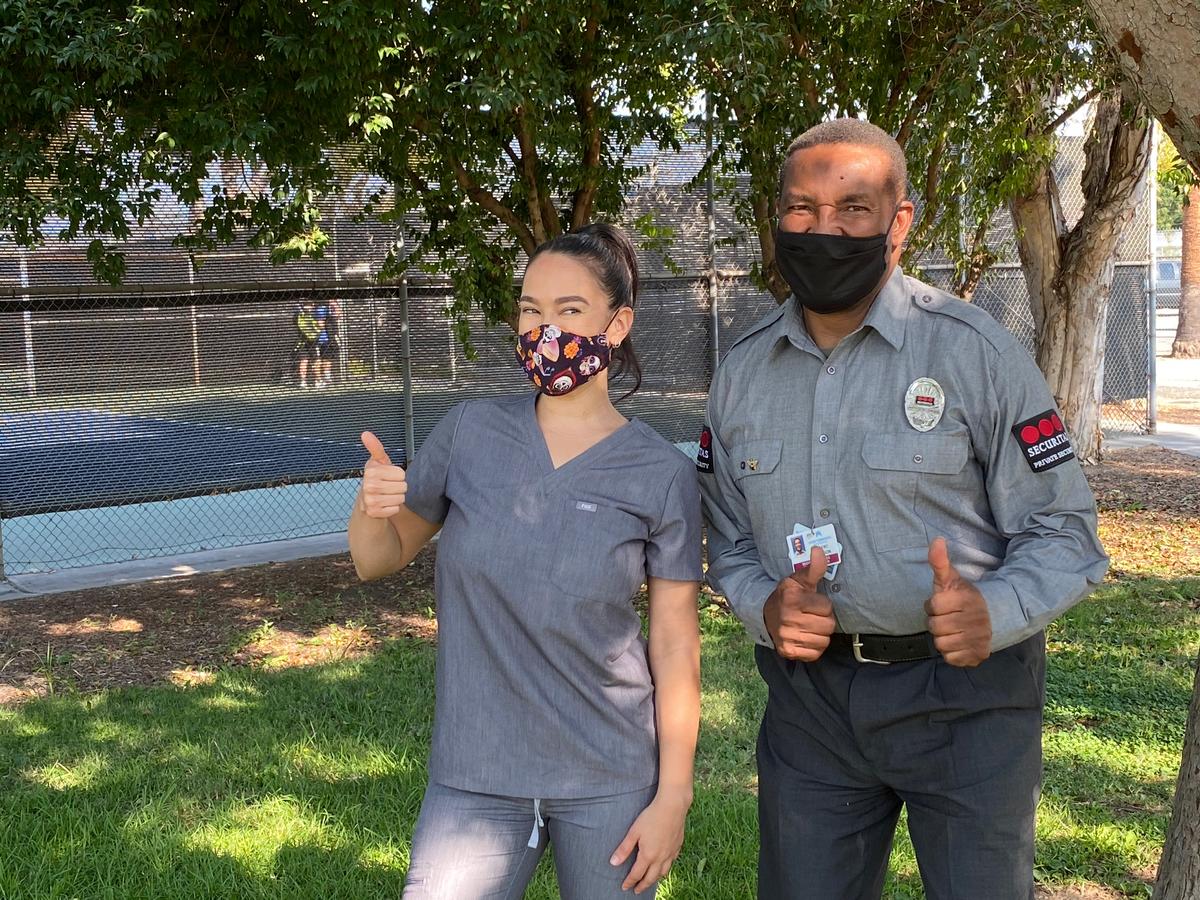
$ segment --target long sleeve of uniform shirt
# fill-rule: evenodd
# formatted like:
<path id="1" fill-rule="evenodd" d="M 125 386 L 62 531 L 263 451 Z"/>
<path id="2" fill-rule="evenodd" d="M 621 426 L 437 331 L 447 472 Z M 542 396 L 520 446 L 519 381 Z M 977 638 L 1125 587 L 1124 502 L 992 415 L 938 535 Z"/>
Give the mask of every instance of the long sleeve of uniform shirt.
<path id="1" fill-rule="evenodd" d="M 1074 456 L 1070 442 L 1042 375 L 1024 348 L 1014 347 L 995 358 L 988 382 L 993 401 L 988 405 L 990 440 L 977 449 L 986 455 L 987 498 L 996 529 L 1007 541 L 1003 564 L 978 579 L 977 586 L 987 601 L 992 624 L 994 648 L 1009 646 L 1037 632 L 1089 592 L 1107 570 L 1107 558 L 1098 540 L 1095 499 Z"/>
<path id="2" fill-rule="evenodd" d="M 1088 593 L 1104 574 L 1108 562 L 1096 535 L 1096 507 L 1046 383 L 1027 351 L 985 312 L 895 271 L 861 326 L 826 356 L 812 343 L 792 302 L 773 312 L 731 347 L 713 379 L 698 465 L 708 527 L 709 581 L 726 596 L 753 639 L 770 647 L 762 616 L 763 605 L 777 582 L 791 573 L 786 540 L 795 525 L 834 525 L 845 552 L 836 577 L 820 587 L 831 598 L 841 631 L 907 635 L 928 629 L 923 605 L 933 589 L 927 546 L 938 535 L 947 538 L 952 564 L 980 588 L 991 614 L 994 650 L 1013 644 L 1036 632 Z M 944 393 L 936 423 L 926 431 L 915 426 L 905 399 L 915 383 L 928 379 Z"/>
<path id="3" fill-rule="evenodd" d="M 707 544 L 709 561 L 708 581 L 724 594 L 754 641 L 769 647 L 774 646 L 765 626 L 763 611 L 766 601 L 777 585 L 777 580 L 765 568 L 754 540 L 746 497 L 740 491 L 729 453 L 720 438 L 719 418 L 714 414 L 710 395 L 706 428 L 702 431 L 699 464 L 706 522 L 708 526 Z"/>

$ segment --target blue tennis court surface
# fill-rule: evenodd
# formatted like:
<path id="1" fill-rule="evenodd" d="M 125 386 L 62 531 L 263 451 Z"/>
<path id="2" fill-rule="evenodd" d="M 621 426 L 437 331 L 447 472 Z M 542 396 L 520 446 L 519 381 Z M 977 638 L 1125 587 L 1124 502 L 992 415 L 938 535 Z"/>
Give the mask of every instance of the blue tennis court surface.
<path id="1" fill-rule="evenodd" d="M 365 453 L 360 443 L 278 433 L 263 429 L 178 421 L 150 416 L 82 409 L 0 414 L 0 515 L 9 518 L 59 510 L 146 501 L 351 475 L 363 465 Z"/>
<path id="2" fill-rule="evenodd" d="M 4 573 L 18 575 L 336 532 L 344 528 L 366 454 L 360 443 L 274 432 L 265 429 L 179 421 L 154 416 L 84 409 L 66 409 L 0 414 L 0 539 Z"/>
<path id="3" fill-rule="evenodd" d="M 71 568 L 124 562 L 133 559 L 166 556 L 337 532 L 344 530 L 360 480 L 353 478 L 184 498 L 180 500 L 144 503 L 25 516 L 1 521 L 5 573 L 13 576 Z"/>
<path id="4" fill-rule="evenodd" d="M 0 542 L 4 572 L 13 576 L 332 533 L 344 530 L 366 453 L 357 441 L 301 436 L 248 427 L 179 421 L 155 416 L 81 409 L 0 414 Z M 694 458 L 695 442 L 676 443 L 681 451 Z M 403 453 L 393 449 L 392 459 L 402 461 Z"/>

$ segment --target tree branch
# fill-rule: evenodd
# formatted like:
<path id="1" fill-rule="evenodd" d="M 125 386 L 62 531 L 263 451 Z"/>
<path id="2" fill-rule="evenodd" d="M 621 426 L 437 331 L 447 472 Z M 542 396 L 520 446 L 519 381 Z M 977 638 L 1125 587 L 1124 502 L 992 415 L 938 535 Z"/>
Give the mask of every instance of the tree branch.
<path id="1" fill-rule="evenodd" d="M 1119 92 L 1113 92 L 1098 102 L 1095 119 L 1085 145 L 1085 164 L 1083 180 L 1084 208 L 1079 220 L 1063 240 L 1063 269 L 1066 274 L 1084 257 L 1109 240 L 1115 246 L 1120 231 L 1133 212 L 1131 201 L 1144 186 L 1142 178 L 1149 152 L 1149 113 L 1140 103 L 1132 116 L 1122 115 L 1122 99 Z"/>
<path id="2" fill-rule="evenodd" d="M 1056 117 L 1043 131 L 1043 135 L 1051 135 L 1056 132 L 1058 128 L 1075 114 L 1080 109 L 1100 94 L 1103 88 L 1096 87 L 1073 102 Z"/>
<path id="3" fill-rule="evenodd" d="M 520 220 L 513 211 L 506 206 L 493 194 L 477 182 L 468 171 L 451 148 L 442 144 L 437 137 L 437 133 L 423 117 L 418 116 L 413 119 L 416 129 L 442 151 L 445 159 L 449 162 L 457 184 L 471 200 L 509 227 L 527 254 L 531 254 L 539 243 L 527 225 Z"/>
<path id="4" fill-rule="evenodd" d="M 967 266 L 958 281 L 956 293 L 970 303 L 984 275 L 998 257 L 986 246 L 986 239 L 990 224 L 990 218 L 985 218 L 979 222 L 973 237 L 968 256 Z"/>
<path id="5" fill-rule="evenodd" d="M 512 148 L 510 143 L 506 142 L 502 144 L 502 148 L 513 164 L 516 171 L 521 171 L 522 164 L 520 158 Z"/>
<path id="6" fill-rule="evenodd" d="M 951 59 L 958 53 L 963 44 L 957 42 L 945 54 L 931 78 L 925 81 L 917 93 L 907 112 L 896 137 L 897 143 L 904 149 L 911 135 L 912 129 L 918 116 L 922 115 L 939 84 Z"/>
<path id="7" fill-rule="evenodd" d="M 942 130 L 930 154 L 926 169 L 925 186 L 924 190 L 925 210 L 923 214 L 923 219 L 932 219 L 937 211 L 939 203 L 938 187 L 940 182 L 941 170 L 941 164 L 947 144 L 948 134 Z"/>
<path id="8" fill-rule="evenodd" d="M 514 111 L 517 126 L 516 134 L 521 153 L 521 167 L 519 171 L 524 181 L 526 194 L 526 202 L 529 212 L 533 235 L 538 244 L 544 243 L 549 237 L 544 219 L 537 174 L 537 152 L 524 106 L 519 104 Z"/>
<path id="9" fill-rule="evenodd" d="M 788 24 L 789 38 L 794 52 L 798 58 L 802 60 L 808 58 L 809 48 L 809 40 L 801 35 L 795 23 L 794 17 L 788 15 Z M 801 88 L 811 110 L 819 109 L 819 93 L 815 82 L 808 74 L 800 74 Z"/>
<path id="10" fill-rule="evenodd" d="M 586 42 L 576 74 L 575 104 L 582 131 L 583 146 L 582 165 L 583 171 L 580 183 L 572 198 L 571 230 L 578 230 L 589 221 L 595 196 L 599 183 L 599 169 L 602 146 L 600 130 L 597 124 L 594 93 L 590 77 L 594 60 L 594 49 L 598 32 L 597 8 L 594 4 L 585 27 Z"/>

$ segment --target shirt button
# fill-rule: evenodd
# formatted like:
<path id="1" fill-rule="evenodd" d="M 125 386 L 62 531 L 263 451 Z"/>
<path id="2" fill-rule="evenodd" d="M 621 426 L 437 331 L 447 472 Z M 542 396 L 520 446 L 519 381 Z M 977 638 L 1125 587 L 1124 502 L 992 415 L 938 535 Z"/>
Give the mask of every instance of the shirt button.
<path id="1" fill-rule="evenodd" d="M 840 593 L 841 589 L 841 584 L 835 584 L 831 586 L 831 591 L 835 593 Z"/>
<path id="2" fill-rule="evenodd" d="M 819 443 L 824 444 L 828 442 L 829 439 L 827 434 L 821 434 L 818 439 Z"/>
<path id="3" fill-rule="evenodd" d="M 821 518 L 828 518 L 830 514 L 830 509 L 822 509 L 819 514 Z"/>
<path id="4" fill-rule="evenodd" d="M 913 456 L 913 462 L 919 464 L 923 462 L 923 455 L 917 454 Z"/>
<path id="5" fill-rule="evenodd" d="M 831 365 L 826 370 L 829 375 L 834 375 L 836 372 L 836 367 Z"/>

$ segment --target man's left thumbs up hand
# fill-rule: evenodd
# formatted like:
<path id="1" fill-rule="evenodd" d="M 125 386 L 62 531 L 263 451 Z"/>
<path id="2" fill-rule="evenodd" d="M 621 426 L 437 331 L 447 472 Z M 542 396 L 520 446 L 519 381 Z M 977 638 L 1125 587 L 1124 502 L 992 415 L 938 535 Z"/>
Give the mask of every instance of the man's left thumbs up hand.
<path id="1" fill-rule="evenodd" d="M 928 616 L 928 627 L 937 649 L 949 664 L 962 667 L 975 667 L 990 656 L 992 633 L 990 618 L 985 599 L 975 585 L 961 576 L 950 562 L 946 540 L 939 536 L 930 545 L 928 560 L 933 573 L 933 591 L 924 608 Z"/>

